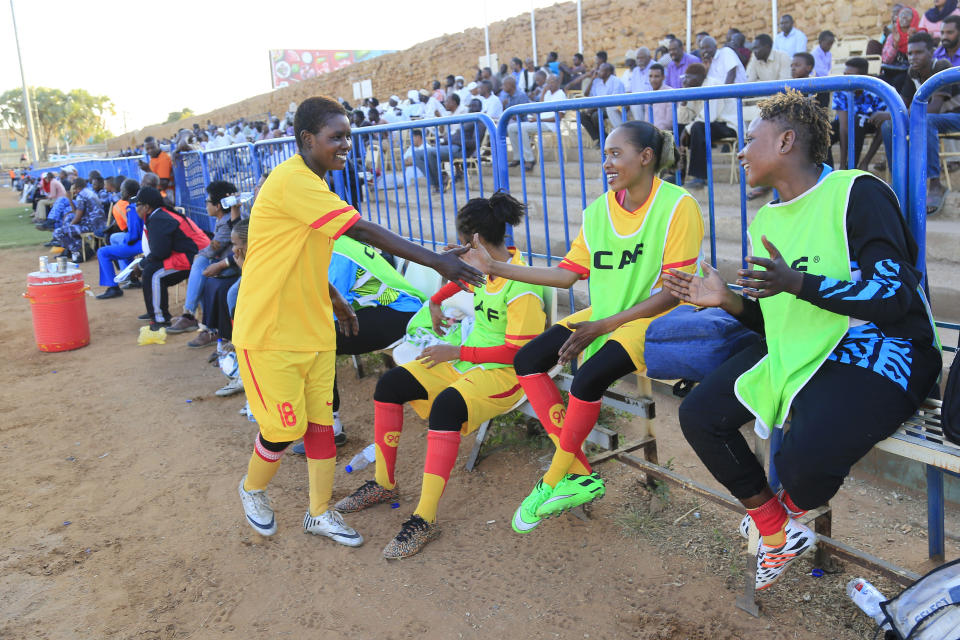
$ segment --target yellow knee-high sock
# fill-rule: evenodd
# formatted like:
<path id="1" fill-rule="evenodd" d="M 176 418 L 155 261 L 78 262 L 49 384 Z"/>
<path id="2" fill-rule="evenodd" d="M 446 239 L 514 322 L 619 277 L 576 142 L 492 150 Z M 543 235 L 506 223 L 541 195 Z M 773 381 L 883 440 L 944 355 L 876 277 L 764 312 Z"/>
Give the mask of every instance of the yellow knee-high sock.
<path id="1" fill-rule="evenodd" d="M 428 442 L 420 501 L 414 513 L 428 522 L 435 521 L 439 502 L 455 462 L 461 438 L 459 431 L 447 431 L 431 429 L 428 433 L 427 438 Z"/>
<path id="2" fill-rule="evenodd" d="M 255 446 L 249 462 L 247 474 L 244 484 L 244 491 L 264 490 L 277 472 L 284 451 L 275 452 L 266 448 L 258 435 L 255 442 Z"/>
<path id="3" fill-rule="evenodd" d="M 428 473 L 424 473 L 420 499 L 414 513 L 428 522 L 434 522 L 436 518 L 439 502 L 445 487 L 447 481 L 443 477 Z"/>
<path id="4" fill-rule="evenodd" d="M 311 516 L 316 516 L 328 510 L 334 479 L 336 452 L 332 425 L 321 425 L 317 423 L 309 422 L 308 427 L 303 439 L 308 465 L 309 493 L 310 501 L 309 512 Z"/>
<path id="5" fill-rule="evenodd" d="M 309 490 L 310 506 L 309 510 L 311 516 L 316 516 L 328 510 L 329 502 L 331 498 L 334 480 L 335 464 L 335 458 L 327 458 L 325 459 L 308 459 Z"/>

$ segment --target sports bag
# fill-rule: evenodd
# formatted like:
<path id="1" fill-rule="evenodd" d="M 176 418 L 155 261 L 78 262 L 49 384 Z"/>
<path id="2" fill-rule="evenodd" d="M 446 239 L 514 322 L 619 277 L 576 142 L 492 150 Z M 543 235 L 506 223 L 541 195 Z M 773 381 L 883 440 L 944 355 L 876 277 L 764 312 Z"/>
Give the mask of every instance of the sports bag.
<path id="1" fill-rule="evenodd" d="M 748 329 L 731 315 L 718 308 L 699 308 L 683 304 L 651 322 L 646 332 L 644 352 L 648 377 L 666 380 L 680 379 L 690 381 L 701 381 L 730 357 L 761 339 L 760 335 Z"/>
<path id="2" fill-rule="evenodd" d="M 938 567 L 924 576 L 897 596 L 879 604 L 893 630 L 886 633 L 886 638 L 895 638 L 899 640 L 960 640 L 960 560 L 956 560 Z"/>

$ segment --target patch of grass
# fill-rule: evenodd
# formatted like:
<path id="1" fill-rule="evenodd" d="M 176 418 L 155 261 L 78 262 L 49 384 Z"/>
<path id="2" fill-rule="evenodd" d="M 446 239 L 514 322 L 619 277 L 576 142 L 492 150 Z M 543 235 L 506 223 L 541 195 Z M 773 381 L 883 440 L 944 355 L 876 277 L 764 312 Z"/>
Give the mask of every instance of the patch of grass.
<path id="1" fill-rule="evenodd" d="M 42 244 L 50 239 L 50 233 L 38 231 L 30 220 L 32 211 L 30 207 L 24 206 L 13 207 L 0 209 L 0 249 L 28 246 L 35 246 L 39 248 Z"/>
<path id="2" fill-rule="evenodd" d="M 550 441 L 546 434 L 539 426 L 531 428 L 529 417 L 519 411 L 513 411 L 494 418 L 491 422 L 486 441 L 487 446 L 494 448 L 521 446 L 533 449 L 541 449 L 546 448 Z"/>

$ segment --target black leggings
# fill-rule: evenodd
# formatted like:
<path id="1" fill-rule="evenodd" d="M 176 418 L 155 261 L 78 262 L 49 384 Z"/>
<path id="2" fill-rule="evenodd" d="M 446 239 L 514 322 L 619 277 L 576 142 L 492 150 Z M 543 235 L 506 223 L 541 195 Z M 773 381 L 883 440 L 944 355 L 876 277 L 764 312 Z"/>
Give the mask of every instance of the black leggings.
<path id="1" fill-rule="evenodd" d="M 600 400 L 603 394 L 612 384 L 625 375 L 636 370 L 636 366 L 620 344 L 612 340 L 608 340 L 601 349 L 580 366 L 574 375 L 570 393 L 580 400 L 590 402 Z M 517 375 L 522 376 L 547 372 L 558 363 L 559 351 L 572 332 L 562 325 L 555 325 L 522 347 L 515 356 L 514 365 Z"/>
<path id="2" fill-rule="evenodd" d="M 827 360 L 794 398 L 789 428 L 784 435 L 781 447 L 774 457 L 774 464 L 781 483 L 795 504 L 804 509 L 816 508 L 826 503 L 839 489 L 853 464 L 865 455 L 878 442 L 892 435 L 903 421 L 914 413 L 916 406 L 896 384 L 865 368 Z M 679 410 L 679 419 L 684 436 L 713 476 L 740 501 L 755 496 L 767 487 L 767 476 L 739 430 L 742 425 L 753 419 L 753 415 L 739 402 L 734 393 L 735 380 L 766 355 L 766 342 L 761 342 L 738 353 L 713 372 L 684 399 Z"/>
<path id="3" fill-rule="evenodd" d="M 336 354 L 341 355 L 359 355 L 379 350 L 388 347 L 404 335 L 408 322 L 415 312 L 411 311 L 397 311 L 388 307 L 378 305 L 374 307 L 365 307 L 356 311 L 360 329 L 359 334 L 352 336 L 346 336 L 338 331 Z M 334 412 L 339 411 L 340 400 L 335 376 L 333 391 L 333 403 L 332 408 Z"/>
<path id="4" fill-rule="evenodd" d="M 378 381 L 373 398 L 378 402 L 401 404 L 414 400 L 426 400 L 429 396 L 425 389 L 408 370 L 402 367 L 397 367 L 385 373 Z M 465 401 L 459 391 L 449 387 L 439 393 L 432 403 L 428 424 L 430 430 L 449 431 L 459 431 L 463 423 L 468 420 L 468 411 Z"/>

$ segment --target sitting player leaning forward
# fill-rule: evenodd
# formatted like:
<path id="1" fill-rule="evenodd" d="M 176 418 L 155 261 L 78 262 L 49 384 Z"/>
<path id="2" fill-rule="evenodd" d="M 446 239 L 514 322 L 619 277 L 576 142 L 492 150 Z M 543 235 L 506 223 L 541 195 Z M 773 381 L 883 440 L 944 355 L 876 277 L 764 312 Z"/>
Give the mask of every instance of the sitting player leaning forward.
<path id="1" fill-rule="evenodd" d="M 512 364 L 518 349 L 543 330 L 545 321 L 542 287 L 491 276 L 484 286 L 473 289 L 474 325 L 463 346 L 448 344 L 427 347 L 419 359 L 388 371 L 379 381 L 374 395 L 375 410 L 376 476 L 335 506 L 341 512 L 357 511 L 382 502 L 394 502 L 399 496 L 395 478 L 397 448 L 403 423 L 403 404 L 408 402 L 421 417 L 429 419 L 428 443 L 419 505 L 394 539 L 382 551 L 387 559 L 402 558 L 415 554 L 441 533 L 436 519 L 437 507 L 455 462 L 461 438 L 476 429 L 482 423 L 509 410 L 523 395 Z M 468 243 L 475 235 L 494 260 L 523 265 L 522 253 L 505 245 L 505 229 L 520 223 L 524 206 L 507 194 L 498 192 L 489 198 L 471 199 L 457 214 L 457 229 L 461 242 Z M 459 290 L 452 282 L 431 297 L 430 310 L 435 331 L 440 332 L 445 321 L 439 304 Z"/>
<path id="2" fill-rule="evenodd" d="M 606 139 L 604 168 L 610 189 L 584 211 L 583 226 L 565 259 L 556 267 L 521 266 L 489 260 L 481 244 L 466 257 L 489 275 L 549 286 L 570 287 L 579 279 L 588 277 L 592 306 L 564 319 L 521 348 L 514 361 L 520 383 L 541 422 L 557 448 L 549 470 L 515 512 L 512 528 L 522 534 L 534 529 L 542 519 L 603 496 L 605 489 L 603 480 L 591 470 L 581 446 L 598 420 L 603 392 L 619 378 L 633 371 L 646 371 L 643 353 L 646 330 L 652 320 L 677 306 L 676 298 L 661 289 L 661 272 L 669 267 L 695 271 L 703 237 L 703 223 L 698 203 L 685 189 L 659 180 L 658 172 L 673 166 L 679 156 L 670 133 L 638 120 L 618 126 Z M 560 392 L 547 374 L 553 366 L 576 358 L 583 351 L 583 362 L 573 376 L 568 407 L 564 409 Z"/>

